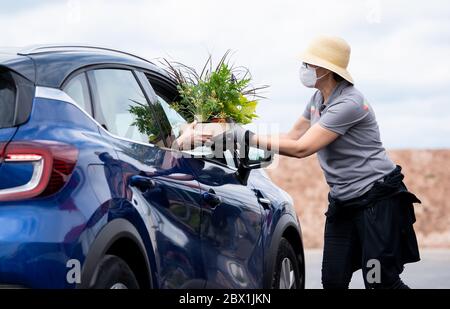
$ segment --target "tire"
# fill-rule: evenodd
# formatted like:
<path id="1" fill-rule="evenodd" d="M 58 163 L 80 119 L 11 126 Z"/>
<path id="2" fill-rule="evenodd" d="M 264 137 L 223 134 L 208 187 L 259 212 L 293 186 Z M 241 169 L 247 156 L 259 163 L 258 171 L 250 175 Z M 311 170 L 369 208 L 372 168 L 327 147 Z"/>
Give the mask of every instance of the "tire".
<path id="1" fill-rule="evenodd" d="M 126 262 L 122 259 L 116 256 L 112 255 L 105 255 L 98 265 L 97 277 L 94 285 L 93 286 L 94 289 L 139 289 L 139 285 L 137 280 L 133 272 Z"/>
<path id="2" fill-rule="evenodd" d="M 274 272 L 272 278 L 272 289 L 299 289 L 303 288 L 302 277 L 300 273 L 299 264 L 298 258 L 294 250 L 288 240 L 284 238 L 282 238 L 279 245 Z"/>

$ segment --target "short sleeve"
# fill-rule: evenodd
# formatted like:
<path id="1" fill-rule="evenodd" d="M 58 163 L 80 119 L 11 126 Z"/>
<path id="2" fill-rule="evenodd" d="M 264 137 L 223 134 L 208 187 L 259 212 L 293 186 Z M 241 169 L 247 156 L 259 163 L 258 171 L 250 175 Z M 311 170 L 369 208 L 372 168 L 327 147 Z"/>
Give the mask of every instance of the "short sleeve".
<path id="1" fill-rule="evenodd" d="M 364 119 L 369 113 L 369 105 L 365 102 L 358 103 L 352 100 L 342 100 L 344 101 L 331 105 L 322 115 L 318 123 L 323 127 L 332 131 L 340 135 L 344 135 L 349 129 Z"/>

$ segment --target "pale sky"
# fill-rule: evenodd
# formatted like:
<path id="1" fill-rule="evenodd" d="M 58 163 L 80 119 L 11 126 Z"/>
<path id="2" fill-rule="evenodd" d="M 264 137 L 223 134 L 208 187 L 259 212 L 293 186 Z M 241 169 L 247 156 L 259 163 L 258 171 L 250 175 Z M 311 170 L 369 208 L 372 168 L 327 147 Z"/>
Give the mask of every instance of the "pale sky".
<path id="1" fill-rule="evenodd" d="M 302 86 L 298 76 L 300 62 L 297 56 L 314 36 L 324 34 L 342 36 L 353 47 L 349 69 L 355 80 L 355 84 L 365 95 L 375 110 L 386 148 L 450 148 L 450 0 L 413 1 L 399 0 L 350 0 L 346 1 L 318 0 L 303 1 L 189 0 L 106 1 L 100 0 L 38 1 L 26 0 L 6 1 L 0 0 L 0 26 L 2 30 L 1 46 L 22 46 L 46 43 L 79 43 L 111 47 L 135 53 L 150 60 L 164 57 L 200 68 L 210 53 L 217 59 L 228 49 L 234 50 L 232 62 L 248 67 L 253 75 L 255 85 L 266 84 L 271 86 L 264 96 L 269 98 L 260 102 L 257 112 L 260 116 L 257 123 L 274 123 L 286 132 L 301 114 L 313 91 Z"/>

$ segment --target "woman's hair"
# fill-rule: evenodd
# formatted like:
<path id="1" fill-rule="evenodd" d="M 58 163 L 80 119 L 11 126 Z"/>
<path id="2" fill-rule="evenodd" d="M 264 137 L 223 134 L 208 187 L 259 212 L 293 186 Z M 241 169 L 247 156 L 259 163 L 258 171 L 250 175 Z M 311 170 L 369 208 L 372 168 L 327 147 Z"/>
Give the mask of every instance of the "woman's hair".
<path id="1" fill-rule="evenodd" d="M 333 73 L 333 77 L 336 82 L 340 82 L 344 80 L 344 78 L 337 74 L 338 73 L 332 72 Z"/>

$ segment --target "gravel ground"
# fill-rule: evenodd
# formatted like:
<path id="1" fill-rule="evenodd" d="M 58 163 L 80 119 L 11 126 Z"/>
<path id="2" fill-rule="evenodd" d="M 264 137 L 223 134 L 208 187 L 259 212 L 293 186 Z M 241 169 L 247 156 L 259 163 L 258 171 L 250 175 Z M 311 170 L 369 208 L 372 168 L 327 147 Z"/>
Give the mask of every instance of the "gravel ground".
<path id="1" fill-rule="evenodd" d="M 404 282 L 412 288 L 421 289 L 450 289 L 450 250 L 446 249 L 442 250 L 438 249 L 426 249 L 421 251 L 422 260 L 420 262 L 406 265 L 405 270 L 401 277 Z M 306 272 L 306 289 L 321 289 L 321 270 L 322 250 L 305 250 Z M 361 271 L 354 272 L 350 288 L 359 289 L 364 288 Z"/>

